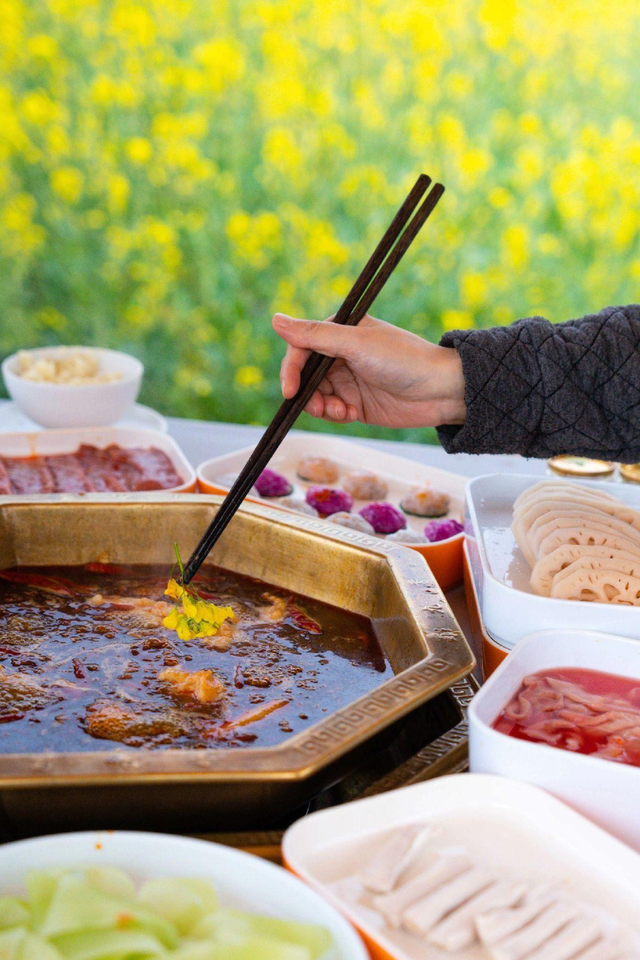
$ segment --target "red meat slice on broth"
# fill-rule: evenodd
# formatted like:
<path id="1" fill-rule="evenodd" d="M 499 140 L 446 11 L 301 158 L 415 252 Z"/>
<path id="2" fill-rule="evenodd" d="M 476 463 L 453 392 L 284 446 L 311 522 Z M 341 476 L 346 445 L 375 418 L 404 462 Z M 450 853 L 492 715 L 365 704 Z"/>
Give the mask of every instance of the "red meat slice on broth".
<path id="1" fill-rule="evenodd" d="M 33 458 L 4 458 L 4 465 L 11 484 L 12 492 L 18 494 L 45 494 L 54 492 L 55 488 L 53 476 L 42 458 L 35 457 Z"/>

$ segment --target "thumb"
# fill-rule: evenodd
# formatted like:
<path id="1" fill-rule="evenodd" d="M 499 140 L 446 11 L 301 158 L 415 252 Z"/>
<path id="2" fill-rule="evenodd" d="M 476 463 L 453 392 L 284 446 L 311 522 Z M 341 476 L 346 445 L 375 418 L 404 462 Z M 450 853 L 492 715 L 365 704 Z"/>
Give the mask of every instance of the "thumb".
<path id="1" fill-rule="evenodd" d="M 276 314 L 272 321 L 275 331 L 291 346 L 318 352 L 331 357 L 348 357 L 353 352 L 355 328 L 334 324 L 329 320 L 322 322 L 293 318 L 283 314 Z"/>

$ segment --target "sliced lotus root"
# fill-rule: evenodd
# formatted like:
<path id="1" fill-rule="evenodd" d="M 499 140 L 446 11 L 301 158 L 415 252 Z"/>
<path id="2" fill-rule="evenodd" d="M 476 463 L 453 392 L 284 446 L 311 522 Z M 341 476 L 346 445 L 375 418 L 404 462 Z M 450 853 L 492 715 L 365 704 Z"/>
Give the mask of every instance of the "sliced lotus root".
<path id="1" fill-rule="evenodd" d="M 596 488 L 565 481 L 541 481 L 522 492 L 514 502 L 514 512 L 518 511 L 523 505 L 539 497 L 549 499 L 556 493 L 580 493 L 588 497 L 612 501 L 616 501 L 615 497 Z"/>
<path id="2" fill-rule="evenodd" d="M 558 547 L 550 553 L 540 558 L 534 565 L 531 576 L 530 584 L 535 593 L 544 596 L 549 596 L 552 582 L 557 575 L 581 558 L 599 560 L 629 561 L 637 563 L 639 559 L 633 553 L 606 546 L 590 546 L 567 543 Z"/>
<path id="3" fill-rule="evenodd" d="M 635 557 L 640 557 L 640 549 L 637 543 L 626 538 L 606 528 L 598 529 L 592 524 L 584 524 L 576 525 L 567 520 L 565 525 L 556 525 L 540 544 L 537 559 L 545 556 L 564 544 L 575 544 L 587 546 L 602 546 L 630 553 Z"/>
<path id="4" fill-rule="evenodd" d="M 596 501 L 579 503 L 567 502 L 548 501 L 544 503 L 535 504 L 519 517 L 515 518 L 511 528 L 517 543 L 530 566 L 535 564 L 535 547 L 534 534 L 542 525 L 558 517 L 570 517 L 577 520 L 590 518 L 596 521 L 606 522 L 610 516 L 596 505 Z"/>
<path id="5" fill-rule="evenodd" d="M 609 570 L 590 570 L 580 569 L 575 572 L 553 583 L 551 589 L 551 597 L 562 599 L 621 604 L 640 606 L 640 578 L 635 577 Z"/>
<path id="6" fill-rule="evenodd" d="M 587 571 L 591 570 L 609 572 L 621 574 L 627 577 L 640 579 L 640 558 L 635 558 L 631 560 L 618 559 L 614 558 L 601 559 L 590 557 L 581 557 L 557 574 L 553 580 L 552 587 L 559 584 L 563 580 L 582 570 Z"/>
<path id="7" fill-rule="evenodd" d="M 529 532 L 528 539 L 528 545 L 536 560 L 544 554 L 541 544 L 554 530 L 575 527 L 592 529 L 596 532 L 604 531 L 621 537 L 631 543 L 635 544 L 635 549 L 630 552 L 635 554 L 640 552 L 640 533 L 629 525 L 608 516 L 583 515 L 580 511 L 558 515 L 545 515 L 536 521 Z M 600 545 L 600 541 L 594 540 L 592 545 Z M 558 542 L 571 542 L 564 540 Z"/>

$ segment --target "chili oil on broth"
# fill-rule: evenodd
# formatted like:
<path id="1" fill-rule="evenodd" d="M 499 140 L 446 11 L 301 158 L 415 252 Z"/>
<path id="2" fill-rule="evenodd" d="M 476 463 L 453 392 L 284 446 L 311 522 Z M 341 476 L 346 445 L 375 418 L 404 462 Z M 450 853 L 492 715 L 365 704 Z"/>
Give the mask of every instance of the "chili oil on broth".
<path id="1" fill-rule="evenodd" d="M 163 595 L 167 580 L 166 567 L 89 564 L 85 567 L 18 568 L 0 572 L 0 753 L 97 751 L 126 747 L 209 748 L 274 745 L 322 719 L 383 683 L 392 674 L 370 619 L 220 568 L 205 566 L 196 583 L 203 598 L 235 609 L 234 626 L 210 638 L 183 641 L 161 623 L 174 604 Z M 212 698 L 203 703 L 174 678 L 182 672 L 212 671 L 214 681 L 203 685 Z M 221 685 L 221 696 L 215 696 L 216 679 Z"/>

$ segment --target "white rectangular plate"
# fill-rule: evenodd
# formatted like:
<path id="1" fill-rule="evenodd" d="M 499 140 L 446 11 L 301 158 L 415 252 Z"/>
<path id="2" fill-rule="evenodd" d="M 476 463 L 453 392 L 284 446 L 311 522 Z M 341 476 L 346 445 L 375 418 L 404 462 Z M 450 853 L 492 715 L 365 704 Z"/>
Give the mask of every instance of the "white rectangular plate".
<path id="1" fill-rule="evenodd" d="M 500 643 L 511 648 L 529 632 L 554 628 L 580 628 L 603 631 L 640 640 L 640 611 L 633 607 L 614 604 L 573 601 L 539 596 L 533 592 L 529 584 L 530 568 L 517 545 L 510 529 L 513 517 L 513 504 L 521 492 L 541 481 L 539 476 L 495 474 L 475 478 L 469 482 L 467 489 L 467 510 L 474 529 L 481 568 L 480 576 L 473 572 L 480 597 L 482 617 L 489 633 Z M 628 484 L 580 481 L 582 485 L 606 491 L 630 506 L 640 509 L 640 487 Z M 559 482 L 556 476 L 551 482 Z"/>
<path id="2" fill-rule="evenodd" d="M 0 456 L 22 458 L 72 453 L 82 444 L 87 444 L 102 448 L 115 444 L 123 448 L 136 447 L 147 449 L 154 447 L 167 455 L 183 480 L 181 485 L 171 488 L 171 492 L 193 491 L 195 486 L 195 473 L 176 442 L 167 434 L 149 430 L 113 426 L 93 428 L 76 428 L 30 432 L 14 432 L 0 433 Z M 72 496 L 69 494 L 54 494 L 42 496 Z"/>
<path id="3" fill-rule="evenodd" d="M 369 861 L 392 828 L 422 821 L 439 825 L 444 834 L 463 844 L 475 860 L 512 878 L 550 882 L 560 881 L 581 901 L 606 910 L 640 934 L 637 905 L 640 900 L 640 856 L 553 797 L 534 786 L 494 776 L 464 775 L 444 777 L 317 813 L 298 821 L 285 833 L 283 851 L 286 864 L 346 915 L 372 943 L 396 960 L 486 960 L 486 953 L 477 946 L 451 955 L 406 934 L 384 928 L 375 915 L 358 904 L 355 888 L 351 899 L 348 879 Z"/>

